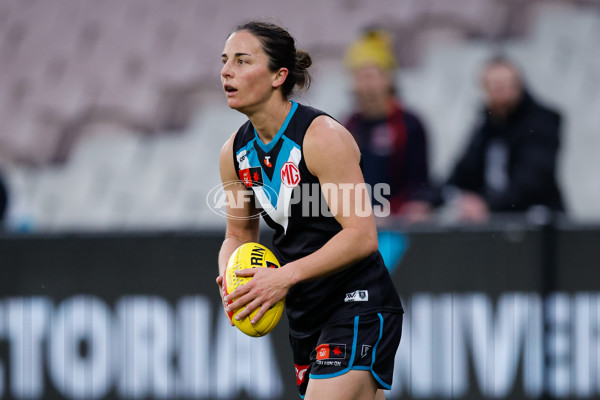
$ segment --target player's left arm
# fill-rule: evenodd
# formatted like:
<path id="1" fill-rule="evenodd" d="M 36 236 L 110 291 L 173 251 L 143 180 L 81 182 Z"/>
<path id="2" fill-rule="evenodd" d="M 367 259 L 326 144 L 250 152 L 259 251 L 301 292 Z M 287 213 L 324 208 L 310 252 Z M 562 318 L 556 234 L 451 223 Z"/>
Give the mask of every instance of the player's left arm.
<path id="1" fill-rule="evenodd" d="M 365 258 L 377 250 L 378 246 L 376 227 L 368 194 L 360 167 L 360 152 L 351 134 L 341 125 L 329 117 L 321 116 L 313 121 L 304 139 L 304 157 L 310 172 L 318 178 L 328 205 L 342 229 L 319 250 L 307 256 L 288 264 L 284 268 L 272 270 L 262 268 L 240 271 L 238 275 L 255 276 L 252 280 L 229 295 L 231 299 L 238 298 L 230 307 L 234 310 L 246 304 L 245 309 L 238 314 L 239 318 L 243 318 L 257 308 L 261 308 L 253 320 L 257 321 L 270 307 L 286 295 L 290 287 L 298 283 L 312 280 L 335 273 Z"/>

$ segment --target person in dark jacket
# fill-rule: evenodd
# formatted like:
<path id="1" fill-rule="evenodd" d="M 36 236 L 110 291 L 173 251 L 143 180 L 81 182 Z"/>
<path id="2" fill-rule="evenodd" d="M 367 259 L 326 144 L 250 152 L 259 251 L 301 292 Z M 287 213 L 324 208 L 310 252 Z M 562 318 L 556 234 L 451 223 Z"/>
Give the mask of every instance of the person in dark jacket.
<path id="1" fill-rule="evenodd" d="M 352 75 L 356 108 L 344 123 L 345 127 L 352 133 L 360 149 L 365 182 L 375 189 L 377 184 L 389 185 L 390 194 L 386 197 L 389 202 L 391 214 L 402 217 L 411 222 L 417 222 L 428 218 L 432 209 L 423 196 L 430 188 L 428 165 L 428 148 L 426 131 L 419 117 L 401 104 L 394 85 L 394 77 L 397 67 L 389 36 L 385 31 L 378 29 L 369 29 L 360 38 L 350 45 L 346 54 L 345 62 Z M 373 202 L 376 206 L 379 202 L 374 195 Z"/>
<path id="2" fill-rule="evenodd" d="M 0 230 L 2 230 L 4 219 L 6 213 L 8 202 L 8 191 L 3 178 L 2 174 L 0 172 Z"/>
<path id="3" fill-rule="evenodd" d="M 491 213 L 524 212 L 535 206 L 543 206 L 554 212 L 564 212 L 563 200 L 556 177 L 557 159 L 560 146 L 561 117 L 559 113 L 538 103 L 527 90 L 514 63 L 503 57 L 494 57 L 483 69 L 482 84 L 486 98 L 486 104 L 481 116 L 481 121 L 475 130 L 466 148 L 447 181 L 446 194 L 451 193 L 452 203 L 460 220 L 479 222 L 486 221 Z"/>

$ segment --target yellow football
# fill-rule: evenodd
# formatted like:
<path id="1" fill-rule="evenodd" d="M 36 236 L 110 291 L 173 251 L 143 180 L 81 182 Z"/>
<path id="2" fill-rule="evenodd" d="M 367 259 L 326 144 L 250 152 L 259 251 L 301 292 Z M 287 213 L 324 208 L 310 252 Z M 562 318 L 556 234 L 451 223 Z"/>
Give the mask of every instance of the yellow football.
<path id="1" fill-rule="evenodd" d="M 231 293 L 238 287 L 247 283 L 253 277 L 244 277 L 236 275 L 236 271 L 249 268 L 280 268 L 280 264 L 272 252 L 268 248 L 258 243 L 250 242 L 242 245 L 235 250 L 230 257 L 224 275 L 223 284 L 222 288 L 225 295 Z M 235 316 L 245 308 L 245 306 L 229 312 L 229 316 L 237 328 L 247 335 L 255 337 L 263 336 L 271 332 L 275 327 L 279 321 L 283 312 L 285 303 L 285 297 L 270 308 L 255 325 L 251 324 L 251 319 L 257 314 L 259 309 L 254 310 L 250 315 L 240 320 L 235 320 Z"/>

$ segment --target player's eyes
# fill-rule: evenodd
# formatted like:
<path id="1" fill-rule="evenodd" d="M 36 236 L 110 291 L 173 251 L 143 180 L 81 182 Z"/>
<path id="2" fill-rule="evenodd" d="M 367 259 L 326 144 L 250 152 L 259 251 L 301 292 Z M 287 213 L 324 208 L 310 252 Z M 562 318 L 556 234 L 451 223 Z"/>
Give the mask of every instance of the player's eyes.
<path id="1" fill-rule="evenodd" d="M 235 59 L 234 62 L 239 65 L 246 64 L 248 64 L 248 61 L 244 59 Z M 222 61 L 221 59 L 223 65 L 227 63 L 228 59 L 223 58 Z"/>

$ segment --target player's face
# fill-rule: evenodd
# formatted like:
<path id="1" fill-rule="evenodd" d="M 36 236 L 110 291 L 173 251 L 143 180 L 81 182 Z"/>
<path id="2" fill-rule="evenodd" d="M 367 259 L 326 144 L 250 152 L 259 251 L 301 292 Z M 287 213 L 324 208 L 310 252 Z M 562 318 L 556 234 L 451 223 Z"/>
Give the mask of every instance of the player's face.
<path id="1" fill-rule="evenodd" d="M 222 56 L 223 67 L 221 73 L 221 81 L 227 98 L 228 106 L 241 112 L 248 113 L 265 102 L 273 95 L 274 89 L 273 82 L 277 75 L 268 68 L 269 58 L 263 50 L 260 40 L 249 31 L 239 31 L 232 34 L 226 41 Z"/>

